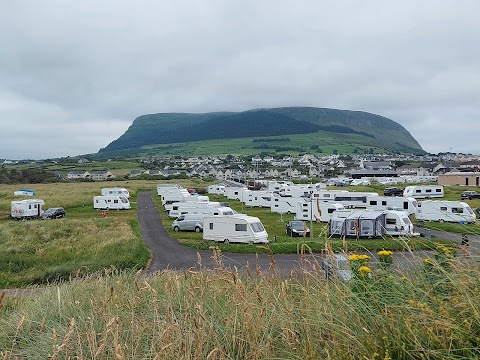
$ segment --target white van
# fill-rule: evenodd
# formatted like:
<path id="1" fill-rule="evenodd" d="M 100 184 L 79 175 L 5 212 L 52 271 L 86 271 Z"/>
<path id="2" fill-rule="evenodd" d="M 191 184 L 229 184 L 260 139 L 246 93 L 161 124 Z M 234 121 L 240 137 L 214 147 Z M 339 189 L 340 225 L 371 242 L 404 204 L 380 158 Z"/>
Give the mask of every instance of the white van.
<path id="1" fill-rule="evenodd" d="M 124 196 L 119 196 L 115 195 L 109 196 L 105 196 L 94 196 L 93 200 L 93 204 L 95 209 L 101 209 L 105 210 L 114 209 L 120 210 L 121 209 L 129 209 L 131 208 L 129 200 Z"/>
<path id="2" fill-rule="evenodd" d="M 232 216 L 211 216 L 209 215 L 204 217 L 204 221 L 203 240 L 212 240 L 218 242 L 231 243 L 247 243 L 251 244 L 256 243 L 268 243 L 268 234 L 265 229 L 259 218 L 240 214 L 236 214 Z"/>
<path id="3" fill-rule="evenodd" d="M 130 198 L 130 196 L 129 191 L 125 188 L 102 188 L 101 191 L 101 195 L 112 195 L 125 196 L 126 198 Z"/>
<path id="4" fill-rule="evenodd" d="M 199 232 L 203 231 L 203 227 L 204 215 L 202 214 L 186 214 L 179 217 L 173 221 L 172 225 L 172 229 L 177 232 L 180 231 L 192 231 Z"/>
<path id="5" fill-rule="evenodd" d="M 426 200 L 418 203 L 417 211 L 415 215 L 417 220 L 421 220 L 445 222 L 458 222 L 475 223 L 476 219 L 475 213 L 467 203 L 459 201 L 431 200 Z"/>
<path id="6" fill-rule="evenodd" d="M 442 185 L 417 185 L 413 186 L 409 186 L 405 187 L 403 194 L 404 197 L 425 198 L 440 198 L 444 197 L 444 189 Z"/>

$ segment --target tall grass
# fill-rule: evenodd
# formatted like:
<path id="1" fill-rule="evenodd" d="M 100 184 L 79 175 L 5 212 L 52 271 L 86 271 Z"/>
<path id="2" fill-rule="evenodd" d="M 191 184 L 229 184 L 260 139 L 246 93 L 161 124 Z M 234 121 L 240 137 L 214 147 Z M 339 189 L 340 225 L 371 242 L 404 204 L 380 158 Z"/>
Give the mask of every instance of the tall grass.
<path id="1" fill-rule="evenodd" d="M 349 283 L 327 282 L 316 268 L 305 265 L 301 276 L 281 277 L 275 272 L 261 273 L 252 269 L 233 270 L 219 267 L 214 270 L 191 269 L 183 272 L 166 271 L 150 278 L 137 278 L 127 273 L 94 276 L 43 290 L 21 298 L 4 297 L 0 317 L 0 356 L 4 359 L 27 358 L 31 359 L 60 358 L 99 359 L 391 359 L 470 359 L 479 357 L 480 335 L 480 276 L 478 267 L 457 259 L 450 261 L 447 269 L 438 262 L 433 267 L 408 277 L 379 270 L 371 277 Z"/>

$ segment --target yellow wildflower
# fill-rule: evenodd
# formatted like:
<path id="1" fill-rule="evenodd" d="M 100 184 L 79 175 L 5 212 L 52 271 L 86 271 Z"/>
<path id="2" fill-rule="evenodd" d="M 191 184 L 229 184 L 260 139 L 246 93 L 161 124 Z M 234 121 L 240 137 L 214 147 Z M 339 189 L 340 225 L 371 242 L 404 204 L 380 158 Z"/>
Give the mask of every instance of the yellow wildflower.
<path id="1" fill-rule="evenodd" d="M 385 250 L 381 250 L 379 251 L 378 251 L 377 255 L 382 256 L 392 256 L 393 254 L 393 252 L 391 251 Z"/>
<path id="2" fill-rule="evenodd" d="M 361 273 L 370 273 L 371 271 L 371 269 L 367 266 L 362 266 L 357 270 Z"/>

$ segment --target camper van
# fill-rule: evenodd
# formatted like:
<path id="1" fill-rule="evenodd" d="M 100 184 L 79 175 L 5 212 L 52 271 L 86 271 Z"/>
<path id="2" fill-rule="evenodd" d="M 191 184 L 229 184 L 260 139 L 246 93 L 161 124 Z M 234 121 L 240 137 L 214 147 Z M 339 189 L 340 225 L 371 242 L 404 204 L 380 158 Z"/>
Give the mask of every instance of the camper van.
<path id="1" fill-rule="evenodd" d="M 111 195 L 106 196 L 102 195 L 100 196 L 94 196 L 93 200 L 93 204 L 95 209 L 105 209 L 103 210 L 116 209 L 118 210 L 123 209 L 129 209 L 131 208 L 129 200 L 125 196 Z"/>
<path id="2" fill-rule="evenodd" d="M 43 212 L 42 207 L 44 205 L 44 201 L 39 199 L 27 199 L 29 200 L 11 201 L 11 217 L 18 220 L 27 220 L 40 218 Z"/>
<path id="3" fill-rule="evenodd" d="M 444 190 L 443 186 L 439 185 L 416 185 L 414 186 L 409 186 L 405 187 L 403 194 L 404 197 L 425 198 L 440 198 L 444 197 Z"/>
<path id="4" fill-rule="evenodd" d="M 232 216 L 211 216 L 209 215 L 204 217 L 203 240 L 212 240 L 218 242 L 231 243 L 247 243 L 251 244 L 256 243 L 268 243 L 268 235 L 264 227 L 259 218 L 241 214 L 237 214 Z"/>
<path id="5" fill-rule="evenodd" d="M 404 197 L 382 196 L 373 196 L 367 198 L 366 208 L 370 210 L 394 210 L 405 211 L 409 214 L 415 214 L 417 206 L 417 201 L 412 197 Z"/>
<path id="6" fill-rule="evenodd" d="M 459 201 L 429 200 L 424 200 L 426 201 L 419 202 L 415 216 L 417 220 L 435 221 L 444 222 L 456 222 L 475 223 L 476 219 L 475 213 L 467 203 Z"/>
<path id="7" fill-rule="evenodd" d="M 114 195 L 123 196 L 127 198 L 131 198 L 130 197 L 129 191 L 125 188 L 102 188 L 101 191 L 101 195 L 105 195 L 103 196 L 110 195 Z"/>
<path id="8" fill-rule="evenodd" d="M 296 211 L 295 220 L 313 221 L 328 222 L 331 218 L 333 213 L 339 210 L 343 210 L 346 208 L 341 204 L 328 202 L 316 200 L 317 201 L 313 200 L 313 204 L 309 199 L 302 199 L 297 202 L 297 206 Z"/>
<path id="9" fill-rule="evenodd" d="M 341 210 L 333 212 L 329 227 L 329 234 L 333 236 L 367 237 L 390 236 L 415 236 L 413 225 L 408 217 L 408 213 L 404 211 L 388 210 Z M 340 220 L 345 218 L 345 221 Z"/>

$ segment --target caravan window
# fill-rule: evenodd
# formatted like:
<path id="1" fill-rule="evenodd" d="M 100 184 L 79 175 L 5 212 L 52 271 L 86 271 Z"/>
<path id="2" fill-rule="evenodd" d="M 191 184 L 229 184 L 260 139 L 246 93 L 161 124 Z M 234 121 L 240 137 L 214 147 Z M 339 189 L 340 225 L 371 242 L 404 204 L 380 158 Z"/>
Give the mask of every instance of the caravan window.
<path id="1" fill-rule="evenodd" d="M 118 203 L 118 200 L 116 199 L 115 198 L 114 203 Z"/>
<path id="2" fill-rule="evenodd" d="M 213 230 L 213 223 L 209 223 L 209 229 L 212 230 Z"/>
<path id="3" fill-rule="evenodd" d="M 406 200 L 403 204 L 403 208 L 406 210 L 408 210 L 408 203 Z"/>
<path id="4" fill-rule="evenodd" d="M 333 208 L 329 208 L 328 210 L 327 208 L 327 213 L 331 214 L 332 213 L 337 209 Z"/>
<path id="5" fill-rule="evenodd" d="M 377 201 L 372 201 L 374 200 L 370 201 L 370 205 L 377 205 Z"/>
<path id="6" fill-rule="evenodd" d="M 251 226 L 252 230 L 256 233 L 265 231 L 264 227 L 263 227 L 262 223 L 258 222 L 259 223 L 252 223 Z"/>
<path id="7" fill-rule="evenodd" d="M 247 224 L 235 224 L 235 231 L 247 231 Z"/>
<path id="8" fill-rule="evenodd" d="M 453 207 L 452 208 L 452 213 L 463 213 L 463 208 Z"/>
<path id="9" fill-rule="evenodd" d="M 440 207 L 440 210 L 443 211 L 447 211 L 447 207 Z"/>
<path id="10" fill-rule="evenodd" d="M 437 192 L 441 193 L 442 191 L 442 189 L 438 188 L 437 187 L 436 192 Z"/>
<path id="11" fill-rule="evenodd" d="M 472 209 L 468 206 L 467 208 L 466 206 L 466 209 L 469 214 L 473 214 L 474 213 Z"/>
<path id="12" fill-rule="evenodd" d="M 386 206 L 387 204 L 387 202 L 386 201 L 382 201 L 382 206 Z"/>
<path id="13" fill-rule="evenodd" d="M 430 189 L 426 189 L 426 193 L 430 193 L 433 191 Z"/>
<path id="14" fill-rule="evenodd" d="M 419 193 L 417 194 L 421 193 L 421 190 L 420 189 L 416 189 L 415 192 L 415 193 Z"/>
<path id="15" fill-rule="evenodd" d="M 395 218 L 386 218 L 386 224 L 389 225 L 396 225 L 397 222 Z"/>

